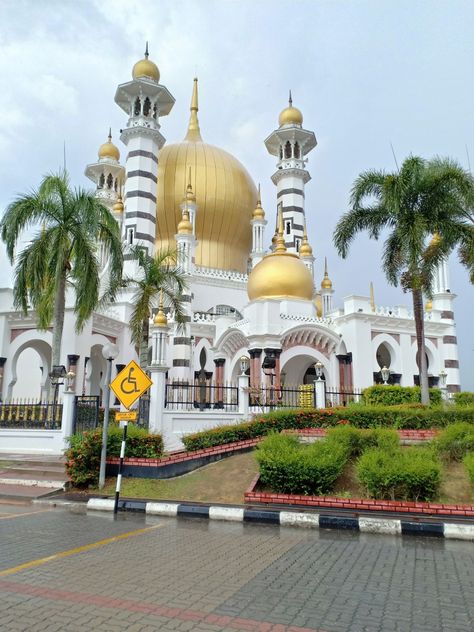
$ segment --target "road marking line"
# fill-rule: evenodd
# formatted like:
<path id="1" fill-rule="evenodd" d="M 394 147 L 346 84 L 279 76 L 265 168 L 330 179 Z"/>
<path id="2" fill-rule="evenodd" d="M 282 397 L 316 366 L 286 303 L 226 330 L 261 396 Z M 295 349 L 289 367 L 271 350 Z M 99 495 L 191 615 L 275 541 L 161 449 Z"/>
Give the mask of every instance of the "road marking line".
<path id="1" fill-rule="evenodd" d="M 162 527 L 165 525 L 155 525 L 148 527 L 131 531 L 85 545 L 61 552 L 42 558 L 0 571 L 0 577 L 2 577 L 17 573 L 23 570 L 33 568 L 49 562 L 67 557 L 94 549 L 102 546 L 129 538 L 144 534 Z"/>
<path id="2" fill-rule="evenodd" d="M 25 516 L 29 516 L 50 511 L 47 509 L 42 509 L 40 510 L 16 514 L 12 513 L 5 516 L 1 516 L 0 519 L 1 520 L 17 518 Z"/>

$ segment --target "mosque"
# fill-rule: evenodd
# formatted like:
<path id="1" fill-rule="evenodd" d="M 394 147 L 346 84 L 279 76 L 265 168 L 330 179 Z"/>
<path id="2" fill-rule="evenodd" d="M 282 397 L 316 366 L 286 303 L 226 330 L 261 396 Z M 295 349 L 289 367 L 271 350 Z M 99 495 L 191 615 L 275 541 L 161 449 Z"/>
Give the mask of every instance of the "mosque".
<path id="1" fill-rule="evenodd" d="M 183 141 L 167 144 L 161 130 L 162 119 L 171 113 L 175 99 L 161 82 L 159 68 L 149 57 L 148 52 L 133 67 L 131 80 L 119 84 L 114 100 L 124 113 L 124 126 L 120 133 L 121 151 L 110 137 L 99 148 L 97 160 L 86 167 L 85 174 L 94 184 L 97 197 L 111 210 L 121 228 L 124 245 L 140 245 L 150 254 L 168 246 L 175 249 L 188 286 L 184 299 L 187 317 L 184 329 L 179 329 L 165 304 L 150 320 L 151 329 L 163 328 L 167 332 L 164 362 L 169 382 L 193 383 L 197 378 L 210 384 L 235 383 L 241 371 L 241 356 L 248 357 L 250 387 L 311 384 L 317 362 L 327 386 L 340 391 L 364 388 L 381 381 L 381 368 L 389 369 L 389 383 L 411 386 L 418 380 L 415 328 L 412 312 L 405 306 L 387 307 L 376 305 L 372 290 L 369 296 L 350 295 L 335 302 L 335 291 L 326 263 L 316 262 L 305 227 L 305 187 L 310 182 L 309 153 L 317 147 L 316 135 L 305 127 L 302 112 L 290 102 L 279 114 L 277 125 L 263 141 L 276 169 L 269 175 L 276 188 L 271 214 L 264 211 L 259 192 L 246 168 L 229 152 L 205 142 L 198 120 L 198 80 L 194 79 L 188 126 Z M 75 331 L 72 301 L 68 301 L 62 347 L 62 363 L 75 372 L 76 394 L 99 395 L 105 387 L 106 362 L 101 349 L 109 342 L 116 343 L 120 351 L 113 371 L 120 371 L 137 353 L 130 340 L 129 324 L 133 291 L 125 288 L 117 302 L 94 315 L 80 334 Z M 25 317 L 12 309 L 12 289 L 0 289 L 0 378 L 3 398 L 27 395 L 19 389 L 19 380 L 26 378 L 30 397 L 46 392 L 51 360 L 52 331 L 37 331 L 33 314 Z M 436 276 L 433 296 L 425 311 L 426 349 L 431 384 L 436 386 L 440 374 L 447 375 L 448 393 L 460 390 L 457 340 L 447 262 L 441 265 Z M 125 254 L 125 274 L 137 275 L 136 262 Z M 275 233 L 271 244 L 265 243 L 264 234 L 268 216 Z M 37 370 L 30 360 L 19 370 L 22 353 L 37 355 Z"/>

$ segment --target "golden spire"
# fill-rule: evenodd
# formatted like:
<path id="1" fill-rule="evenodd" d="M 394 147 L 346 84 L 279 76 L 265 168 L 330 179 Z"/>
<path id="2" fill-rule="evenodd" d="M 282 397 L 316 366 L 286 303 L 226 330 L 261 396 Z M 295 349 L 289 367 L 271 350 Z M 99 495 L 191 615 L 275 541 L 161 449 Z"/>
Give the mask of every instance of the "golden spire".
<path id="1" fill-rule="evenodd" d="M 313 254 L 312 248 L 308 240 L 306 223 L 306 219 L 304 219 L 304 227 L 303 238 L 299 253 L 301 257 L 311 257 Z M 291 97 L 291 91 L 290 93 L 290 99 Z"/>
<path id="2" fill-rule="evenodd" d="M 278 231 L 276 241 L 276 247 L 274 252 L 280 254 L 286 253 L 287 251 L 285 244 L 283 233 L 284 233 L 283 224 L 283 218 L 281 206 L 278 211 Z"/>
<path id="3" fill-rule="evenodd" d="M 374 289 L 373 282 L 370 282 L 370 304 L 372 312 L 375 312 L 376 308 L 374 296 Z"/>
<path id="4" fill-rule="evenodd" d="M 332 289 L 332 282 L 329 277 L 328 274 L 327 263 L 327 259 L 325 256 L 325 262 L 324 277 L 321 283 L 321 288 L 324 289 Z"/>
<path id="5" fill-rule="evenodd" d="M 189 202 L 194 202 L 196 201 L 196 197 L 194 192 L 193 191 L 191 181 L 191 166 L 189 166 L 189 170 L 188 181 L 185 197 L 185 200 Z"/>
<path id="6" fill-rule="evenodd" d="M 202 140 L 197 113 L 199 108 L 198 107 L 198 79 L 194 78 L 193 88 L 190 109 L 191 112 L 189 122 L 187 133 L 184 140 L 187 141 L 198 142 L 202 142 Z"/>
<path id="7" fill-rule="evenodd" d="M 167 327 L 168 323 L 166 315 L 164 314 L 163 307 L 163 292 L 164 291 L 160 290 L 160 297 L 159 308 L 157 313 L 155 316 L 154 321 L 154 325 L 158 327 Z"/>
<path id="8" fill-rule="evenodd" d="M 262 209 L 261 200 L 260 182 L 258 185 L 258 194 L 256 206 L 255 210 L 253 212 L 253 219 L 262 220 L 265 218 L 265 213 L 263 207 Z"/>

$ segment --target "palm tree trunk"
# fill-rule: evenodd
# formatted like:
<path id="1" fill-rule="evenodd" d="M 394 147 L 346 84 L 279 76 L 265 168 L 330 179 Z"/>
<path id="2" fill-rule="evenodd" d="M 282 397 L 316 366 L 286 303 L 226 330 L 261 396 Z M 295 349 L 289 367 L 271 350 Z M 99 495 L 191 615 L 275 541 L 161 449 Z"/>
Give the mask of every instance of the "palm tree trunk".
<path id="1" fill-rule="evenodd" d="M 422 291 L 419 289 L 413 289 L 412 292 L 415 324 L 417 343 L 417 351 L 419 371 L 419 376 L 421 391 L 421 403 L 427 405 L 430 403 L 429 392 L 429 387 L 427 369 L 425 345 L 424 324 L 423 301 Z"/>
<path id="2" fill-rule="evenodd" d="M 142 337 L 139 349 L 139 360 L 140 366 L 145 372 L 148 365 L 148 359 L 149 337 L 149 321 L 148 317 L 143 320 L 142 331 Z"/>
<path id="3" fill-rule="evenodd" d="M 65 309 L 66 279 L 66 275 L 65 270 L 62 270 L 59 275 L 55 298 L 53 318 L 53 333 L 52 356 L 52 366 L 56 366 L 60 364 L 61 345 L 63 332 Z"/>

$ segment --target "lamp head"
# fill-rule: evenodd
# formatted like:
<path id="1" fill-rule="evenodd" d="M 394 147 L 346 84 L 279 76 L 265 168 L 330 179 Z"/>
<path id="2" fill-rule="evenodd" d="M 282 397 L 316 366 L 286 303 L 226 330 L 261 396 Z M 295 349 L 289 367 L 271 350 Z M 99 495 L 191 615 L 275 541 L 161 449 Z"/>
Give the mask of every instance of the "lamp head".
<path id="1" fill-rule="evenodd" d="M 113 343 L 108 343 L 102 347 L 102 356 L 107 360 L 112 360 L 116 359 L 119 353 L 119 349 L 117 345 Z"/>

